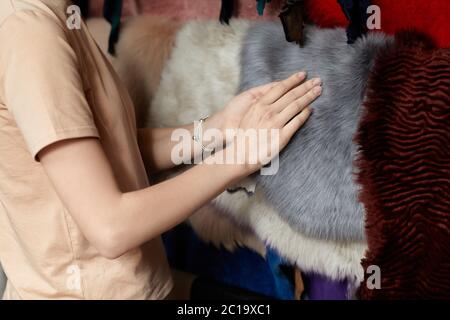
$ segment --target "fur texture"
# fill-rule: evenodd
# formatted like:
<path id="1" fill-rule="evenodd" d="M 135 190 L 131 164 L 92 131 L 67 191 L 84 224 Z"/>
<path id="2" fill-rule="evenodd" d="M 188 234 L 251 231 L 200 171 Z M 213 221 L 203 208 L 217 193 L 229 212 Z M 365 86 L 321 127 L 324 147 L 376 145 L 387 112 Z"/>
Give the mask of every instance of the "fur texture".
<path id="1" fill-rule="evenodd" d="M 240 50 L 245 33 L 249 25 L 249 21 L 232 19 L 229 26 L 212 21 L 192 21 L 187 23 L 176 36 L 175 44 L 170 58 L 163 71 L 160 88 L 157 92 L 150 108 L 150 116 L 147 122 L 147 126 L 171 126 L 182 123 L 189 123 L 203 116 L 211 114 L 228 103 L 237 91 L 240 68 L 238 63 Z"/>
<path id="2" fill-rule="evenodd" d="M 238 247 L 245 247 L 250 249 L 265 257 L 266 253 L 266 249 L 264 244 L 250 229 L 240 227 L 231 219 L 227 216 L 223 214 L 212 204 L 207 204 L 188 219 L 188 222 L 199 237 L 206 243 L 210 243 L 218 248 L 222 247 L 233 253 Z"/>
<path id="3" fill-rule="evenodd" d="M 123 24 L 120 39 L 116 47 L 116 53 L 118 58 L 114 61 L 114 66 L 124 83 L 128 89 L 136 109 L 137 123 L 139 127 L 143 127 L 148 116 L 147 111 L 147 107 L 151 102 L 161 79 L 161 73 L 173 47 L 175 35 L 180 27 L 179 23 L 173 20 L 167 18 L 154 16 L 141 16 L 143 17 L 130 18 Z"/>
<path id="4" fill-rule="evenodd" d="M 175 40 L 174 46 L 161 76 L 161 82 L 150 105 L 148 113 L 147 126 L 173 126 L 188 123 L 207 115 L 212 114 L 227 103 L 235 94 L 239 80 L 239 54 L 244 35 L 249 25 L 248 21 L 232 19 L 228 27 L 212 21 L 191 21 L 185 24 L 176 36 L 172 36 Z M 204 208 L 188 220 L 191 226 L 201 239 L 218 247 L 223 247 L 231 251 L 240 245 L 249 248 L 265 256 L 265 249 L 263 243 L 256 238 L 252 232 L 239 228 L 227 217 L 213 214 L 211 210 Z M 146 49 L 145 56 L 150 60 L 155 53 L 156 47 L 149 45 Z M 138 61 L 140 70 L 153 70 L 145 67 Z M 160 26 L 156 26 L 155 32 L 159 33 Z M 147 38 L 146 42 L 153 42 L 153 38 Z M 131 28 L 138 29 L 143 27 L 135 25 Z M 207 80 L 208 86 L 202 85 Z"/>
<path id="5" fill-rule="evenodd" d="M 122 29 L 119 41 L 116 46 L 116 56 L 111 56 L 107 51 L 110 28 L 110 24 L 103 18 L 90 18 L 86 22 L 90 32 L 105 55 L 110 61 L 124 84 L 127 88 L 136 109 L 136 119 L 138 127 L 143 127 L 148 114 L 148 106 L 151 102 L 158 86 L 161 80 L 161 73 L 172 49 L 175 36 L 180 27 L 180 23 L 172 19 L 158 16 L 137 16 L 139 17 L 128 18 L 122 25 Z"/>
<path id="6" fill-rule="evenodd" d="M 315 238 L 342 241 L 354 240 L 361 242 L 364 238 L 364 217 L 363 208 L 357 198 L 357 187 L 353 180 L 353 161 L 356 149 L 353 139 L 359 118 L 367 78 L 376 54 L 393 41 L 379 32 L 360 39 L 350 46 L 346 42 L 346 34 L 344 29 L 320 29 L 313 27 L 306 28 L 306 40 L 303 48 L 285 41 L 282 27 L 276 23 L 267 22 L 256 25 L 249 30 L 243 48 L 240 92 L 261 84 L 282 79 L 299 70 L 307 70 L 309 77 L 320 76 L 323 80 L 323 93 L 312 105 L 314 112 L 308 121 L 294 137 L 280 155 L 280 167 L 278 172 L 271 176 L 255 175 L 268 200 L 278 209 L 280 214 L 293 229 Z"/>
<path id="7" fill-rule="evenodd" d="M 226 225 L 222 232 L 216 232 L 220 236 L 227 235 L 228 230 L 233 231 L 233 223 L 243 226 L 242 231 L 251 227 L 260 238 L 283 255 L 290 261 L 307 271 L 312 271 L 322 273 L 333 279 L 341 279 L 345 278 L 362 279 L 363 273 L 359 261 L 364 254 L 366 246 L 364 242 L 342 242 L 319 240 L 307 237 L 300 232 L 294 230 L 281 218 L 279 213 L 267 204 L 258 188 L 256 195 L 250 198 L 244 192 L 237 192 L 232 194 L 225 192 L 215 199 L 212 204 L 201 209 L 198 218 L 192 223 L 200 225 L 198 230 L 202 230 L 202 215 L 210 217 L 226 213 L 222 217 L 228 222 L 224 224 L 222 219 L 208 219 L 207 230 L 218 230 L 210 224 Z M 201 45 L 209 46 L 201 32 L 194 33 L 205 28 L 216 28 L 207 22 L 202 26 L 202 22 L 196 22 L 187 25 L 192 29 L 185 34 L 195 38 L 197 36 L 202 40 L 194 41 L 182 41 L 180 33 L 177 37 L 177 45 L 173 51 L 178 51 L 172 58 L 164 70 L 163 80 L 156 94 L 159 103 L 153 103 L 153 118 L 149 119 L 149 123 L 164 125 L 177 124 L 188 122 L 210 113 L 223 105 L 211 99 L 209 88 L 205 91 L 199 83 L 209 83 L 214 80 L 214 68 L 219 64 L 218 55 L 201 55 L 205 52 Z M 414 219 L 415 228 L 413 223 L 408 224 L 402 223 L 397 219 L 394 223 L 405 226 L 404 232 L 421 230 L 422 235 L 431 236 L 434 242 L 426 242 L 426 237 L 420 236 L 416 239 L 425 239 L 422 243 L 415 242 L 411 248 L 416 248 L 415 253 L 423 254 L 417 260 L 426 265 L 423 252 L 431 252 L 437 247 L 443 256 L 444 270 L 437 264 L 432 264 L 438 267 L 425 273 L 420 277 L 407 273 L 402 277 L 404 294 L 407 282 L 407 277 L 414 277 L 414 281 L 420 286 L 419 291 L 423 289 L 429 290 L 431 281 L 438 288 L 445 286 L 449 277 L 442 279 L 431 275 L 437 271 L 439 275 L 450 269 L 448 265 L 448 238 L 448 215 L 441 225 L 447 227 L 447 233 L 441 231 L 434 226 L 425 225 L 425 215 L 416 214 L 420 219 Z M 382 216 L 379 225 L 375 225 L 375 217 L 373 223 L 373 230 L 380 229 L 379 237 L 369 234 L 371 252 L 366 264 L 381 257 L 375 251 L 379 245 L 388 245 L 394 239 L 398 239 L 394 233 L 402 231 L 392 227 Z M 365 118 L 366 123 L 375 128 L 365 146 L 367 152 L 373 149 L 368 147 L 375 142 L 382 147 L 384 142 L 375 133 L 378 128 L 377 121 L 383 115 L 383 122 L 389 119 L 389 113 L 378 113 L 376 117 Z M 238 83 L 233 83 L 235 77 L 228 79 L 220 79 L 230 86 L 223 86 L 219 83 L 214 83 L 214 94 L 221 96 L 222 101 L 226 101 L 234 95 L 233 89 Z M 448 164 L 448 136 L 447 140 L 433 139 L 426 141 L 432 145 L 442 143 L 435 155 L 447 155 L 447 161 L 435 164 L 438 166 Z M 392 256 L 402 257 L 390 264 L 393 269 L 402 259 L 409 261 L 406 253 L 414 252 L 405 247 L 403 251 L 395 252 Z M 371 213 L 371 206 L 378 210 L 380 198 L 364 200 Z M 442 90 L 429 96 L 425 91 L 423 96 L 434 101 L 441 101 Z M 241 30 L 233 29 L 237 39 L 242 37 L 248 27 L 245 22 Z M 228 63 L 227 67 L 239 72 L 239 67 L 232 56 Z M 436 77 L 430 76 L 431 81 L 423 81 L 419 79 L 416 83 L 428 84 L 442 83 Z M 393 276 L 395 270 L 387 268 L 390 284 L 394 285 Z M 447 191 L 447 196 L 443 200 L 448 199 L 448 178 L 439 185 Z M 405 112 L 401 114 L 408 121 L 412 115 L 416 119 L 420 116 L 415 113 L 411 115 Z M 234 37 L 215 37 L 223 40 L 222 46 L 227 46 L 226 38 L 233 42 Z M 426 117 L 428 125 L 434 123 L 434 117 Z M 412 70 L 420 69 L 420 64 L 411 64 Z M 380 183 L 381 179 L 365 181 L 372 184 Z M 219 25 L 217 31 L 228 33 L 229 29 L 221 29 Z M 446 209 L 444 214 L 449 212 L 448 202 L 443 204 Z M 237 42 L 232 45 L 239 51 L 240 46 Z M 189 83 L 194 73 L 196 83 Z M 214 239 L 214 234 L 207 232 L 207 237 Z M 396 251 L 401 244 L 391 244 Z M 398 63 L 393 62 L 390 67 L 394 70 Z M 446 123 L 448 123 L 448 113 L 443 112 L 440 116 L 447 116 Z M 402 96 L 415 91 L 408 91 L 397 95 Z M 222 239 L 218 238 L 212 241 L 221 244 Z M 165 101 L 165 96 L 176 96 Z M 390 251 L 386 250 L 388 255 L 381 258 L 388 259 Z M 141 74 L 146 70 L 142 68 L 137 71 Z M 431 209 L 436 208 L 432 203 L 428 203 Z M 390 84 L 397 85 L 392 77 Z M 384 101 L 389 102 L 387 96 L 383 96 Z M 190 60 L 198 55 L 201 59 Z M 441 131 L 448 134 L 448 130 L 445 128 Z M 396 112 L 390 105 L 389 111 Z M 423 147 L 424 152 L 432 149 Z M 198 60 L 202 63 L 189 63 Z M 411 159 L 418 159 L 412 154 Z M 232 239 L 239 239 L 236 234 Z M 431 254 L 436 259 L 438 254 Z M 420 101 L 422 95 L 415 100 Z M 435 190 L 441 190 L 436 185 Z M 428 296 L 438 296 L 435 293 Z M 444 103 L 448 108 L 449 102 Z M 389 99 L 396 98 L 390 95 Z M 382 213 L 388 214 L 385 209 Z M 422 250 L 425 246 L 428 251 Z M 148 58 L 154 53 L 150 52 Z M 408 77 L 415 74 L 411 72 Z M 426 212 L 433 214 L 432 210 Z M 431 62 L 436 64 L 436 59 Z M 426 60 L 421 62 L 426 65 Z M 371 110 L 376 112 L 376 107 Z M 385 272 L 383 267 L 383 279 Z M 368 175 L 371 179 L 375 177 Z M 449 84 L 445 79 L 444 83 Z M 416 227 L 423 225 L 423 228 Z M 385 92 L 395 92 L 390 90 Z M 169 110 L 159 110 L 163 108 Z"/>
<path id="8" fill-rule="evenodd" d="M 450 46 L 450 38 L 448 35 L 450 28 L 450 20 L 448 17 L 450 10 L 450 1 L 446 0 L 394 0 L 371 0 L 371 3 L 380 7 L 381 15 L 381 31 L 390 34 L 394 34 L 399 31 L 405 29 L 413 28 L 426 34 L 432 38 L 440 47 L 444 48 Z M 306 0 L 306 10 L 310 19 L 316 24 L 323 28 L 346 27 L 348 23 L 339 5 L 337 0 Z"/>
<path id="9" fill-rule="evenodd" d="M 395 48 L 380 56 L 369 84 L 370 89 L 365 106 L 365 111 L 357 137 L 361 150 L 359 161 L 359 180 L 362 186 L 361 198 L 367 210 L 366 228 L 369 247 L 363 266 L 376 265 L 381 268 L 381 290 L 370 290 L 362 284 L 360 294 L 363 299 L 450 299 L 450 129 L 450 49 L 433 50 L 430 40 L 418 34 L 408 33 L 398 37 Z"/>
<path id="10" fill-rule="evenodd" d="M 190 122 L 206 114 L 210 114 L 219 109 L 234 96 L 237 90 L 239 78 L 239 54 L 242 44 L 242 40 L 248 28 L 248 22 L 230 20 L 231 27 L 222 26 L 215 22 L 192 22 L 184 26 L 176 38 L 176 44 L 163 72 L 162 81 L 158 89 L 151 107 L 149 125 L 175 125 Z M 245 192 L 223 193 L 210 204 L 202 208 L 189 221 L 201 237 L 217 244 L 230 243 L 231 238 L 235 243 L 244 242 L 246 246 L 252 246 L 248 236 L 241 242 L 239 233 L 249 229 L 254 230 L 257 236 L 284 256 L 288 261 L 299 266 L 302 270 L 321 273 L 333 279 L 361 279 L 363 275 L 360 263 L 366 246 L 364 242 L 338 242 L 319 240 L 307 237 L 300 232 L 294 230 L 279 217 L 279 213 L 268 205 L 259 190 L 255 196 L 249 197 Z M 214 37 L 208 38 L 199 30 L 215 31 Z M 223 74 L 226 68 L 231 76 L 226 78 L 217 78 L 217 74 Z M 209 83 L 204 87 L 202 83 Z"/>
<path id="11" fill-rule="evenodd" d="M 235 219 L 242 226 L 252 228 L 258 237 L 262 239 L 266 244 L 274 249 L 288 261 L 297 266 L 304 272 L 312 272 L 322 274 L 334 280 L 348 279 L 350 283 L 358 283 L 363 276 L 363 271 L 360 263 L 366 249 L 366 244 L 362 242 L 344 242 L 320 240 L 308 237 L 297 231 L 293 230 L 267 202 L 258 187 L 255 193 L 251 198 L 245 192 L 223 193 L 213 200 L 213 205 Z"/>

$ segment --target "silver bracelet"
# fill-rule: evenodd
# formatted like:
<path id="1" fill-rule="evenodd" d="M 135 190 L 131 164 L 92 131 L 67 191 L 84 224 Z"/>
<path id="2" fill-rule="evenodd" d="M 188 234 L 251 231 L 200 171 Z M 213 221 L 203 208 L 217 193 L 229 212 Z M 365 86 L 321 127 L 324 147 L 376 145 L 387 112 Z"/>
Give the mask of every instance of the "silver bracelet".
<path id="1" fill-rule="evenodd" d="M 199 120 L 194 122 L 194 132 L 192 138 L 193 140 L 201 145 L 202 151 L 202 152 L 206 152 L 210 153 L 214 152 L 215 149 L 214 148 L 210 148 L 206 146 L 204 146 L 202 141 L 203 133 L 203 124 L 205 121 L 210 116 L 205 116 L 207 117 L 202 118 Z"/>

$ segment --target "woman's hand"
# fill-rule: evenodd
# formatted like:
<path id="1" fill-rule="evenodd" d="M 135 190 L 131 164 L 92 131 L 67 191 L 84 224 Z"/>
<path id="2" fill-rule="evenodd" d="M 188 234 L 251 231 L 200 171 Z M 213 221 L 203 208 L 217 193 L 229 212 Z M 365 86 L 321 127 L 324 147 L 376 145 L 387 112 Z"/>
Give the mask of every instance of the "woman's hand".
<path id="1" fill-rule="evenodd" d="M 317 78 L 302 83 L 306 76 L 304 72 L 300 72 L 282 81 L 269 84 L 246 91 L 234 98 L 222 111 L 218 113 L 221 117 L 226 129 L 233 128 L 237 129 L 234 142 L 226 148 L 234 148 L 235 153 L 240 162 L 246 165 L 243 175 L 247 175 L 259 169 L 279 153 L 287 144 L 296 131 L 304 124 L 311 112 L 309 105 L 322 93 L 321 80 Z M 257 133 L 257 141 L 248 142 L 252 130 Z M 276 140 L 270 132 L 276 132 Z M 265 130 L 267 135 L 261 134 Z"/>
<path id="2" fill-rule="evenodd" d="M 259 98 L 268 92 L 268 91 L 281 82 L 274 82 L 253 88 L 243 92 L 236 96 L 222 109 L 209 118 L 206 125 L 212 128 L 217 128 L 224 132 L 227 129 L 233 129 L 238 128 L 242 119 L 245 114 L 255 102 Z M 306 75 L 304 72 L 299 72 L 299 83 L 305 79 Z M 320 86 L 320 79 L 312 79 L 305 84 L 310 85 L 315 80 L 317 80 Z"/>
<path id="3" fill-rule="evenodd" d="M 242 119 L 245 114 L 255 102 L 255 98 L 259 97 L 264 94 L 273 87 L 277 84 L 277 82 L 273 82 L 268 84 L 253 88 L 249 90 L 243 92 L 236 96 L 222 109 L 216 113 L 208 119 L 206 124 L 208 127 L 212 127 L 217 128 L 223 132 L 227 129 L 234 129 L 238 128 L 240 123 Z"/>

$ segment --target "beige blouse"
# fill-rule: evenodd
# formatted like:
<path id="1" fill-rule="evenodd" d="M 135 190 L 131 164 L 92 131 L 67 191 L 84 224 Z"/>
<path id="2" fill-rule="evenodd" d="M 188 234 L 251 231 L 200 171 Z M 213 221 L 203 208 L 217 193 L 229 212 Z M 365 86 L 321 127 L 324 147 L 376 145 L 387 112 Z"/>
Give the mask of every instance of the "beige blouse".
<path id="1" fill-rule="evenodd" d="M 173 285 L 160 237 L 114 260 L 105 259 L 88 242 L 58 197 L 36 156 L 41 149 L 63 139 L 92 137 L 100 140 L 123 192 L 141 189 L 149 185 L 137 142 L 137 132 L 132 102 L 107 60 L 101 52 L 83 22 L 80 29 L 70 29 L 67 24 L 67 4 L 60 0 L 0 0 L 0 259 L 8 278 L 4 299 L 162 299 L 168 294 Z"/>

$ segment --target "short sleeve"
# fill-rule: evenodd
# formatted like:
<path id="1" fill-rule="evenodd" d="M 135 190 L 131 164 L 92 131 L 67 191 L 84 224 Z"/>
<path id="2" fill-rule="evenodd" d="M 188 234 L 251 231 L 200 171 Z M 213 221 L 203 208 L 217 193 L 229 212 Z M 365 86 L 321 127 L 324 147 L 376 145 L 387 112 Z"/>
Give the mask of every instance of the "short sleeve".
<path id="1" fill-rule="evenodd" d="M 79 61 L 68 39 L 67 32 L 71 32 L 54 17 L 43 13 L 32 11 L 18 11 L 8 18 L 0 29 L 0 75 L 2 98 L 7 108 L 12 115 L 26 142 L 30 152 L 35 159 L 40 150 L 51 144 L 62 140 L 86 137 L 99 137 L 94 121 L 91 109 L 87 101 L 82 80 Z"/>

